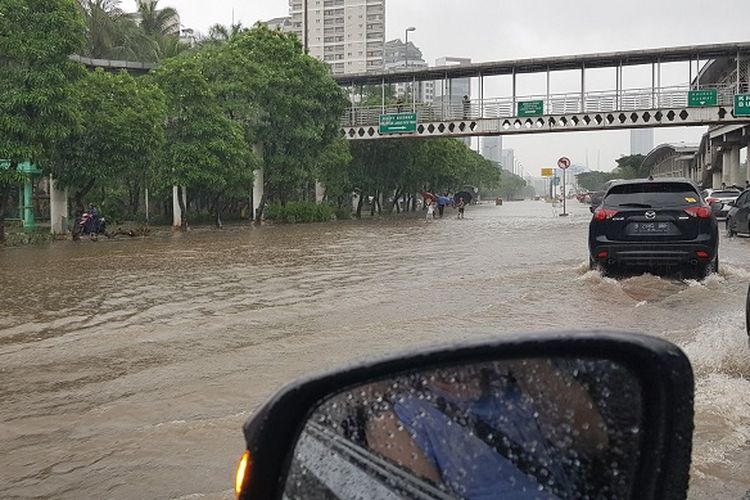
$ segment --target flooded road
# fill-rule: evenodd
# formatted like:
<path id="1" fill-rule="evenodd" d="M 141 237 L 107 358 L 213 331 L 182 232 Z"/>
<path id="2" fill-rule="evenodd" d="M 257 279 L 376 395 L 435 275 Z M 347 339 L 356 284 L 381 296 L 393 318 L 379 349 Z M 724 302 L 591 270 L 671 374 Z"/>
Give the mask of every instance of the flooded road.
<path id="1" fill-rule="evenodd" d="M 463 222 L 451 217 L 428 224 L 418 218 L 393 218 L 310 225 L 199 229 L 185 235 L 158 234 L 142 240 L 59 242 L 47 247 L 0 250 L 0 481 L 1 498 L 229 498 L 234 465 L 243 448 L 241 425 L 255 407 L 280 386 L 298 376 L 412 346 L 527 331 L 604 328 L 638 331 L 664 337 L 680 345 L 691 359 L 697 377 L 696 420 L 690 498 L 740 498 L 750 487 L 750 352 L 744 329 L 744 299 L 750 276 L 750 240 L 739 238 L 721 242 L 721 272 L 700 283 L 643 276 L 617 281 L 587 270 L 588 209 L 573 201 L 571 218 L 558 218 L 547 204 L 530 201 L 469 208 Z"/>

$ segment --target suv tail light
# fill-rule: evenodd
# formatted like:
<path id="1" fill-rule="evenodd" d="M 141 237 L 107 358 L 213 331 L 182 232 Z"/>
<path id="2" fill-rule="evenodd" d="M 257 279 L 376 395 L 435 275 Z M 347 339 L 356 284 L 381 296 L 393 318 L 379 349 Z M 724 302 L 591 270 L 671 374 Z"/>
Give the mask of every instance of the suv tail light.
<path id="1" fill-rule="evenodd" d="M 602 208 L 600 207 L 595 210 L 594 215 L 594 219 L 598 221 L 602 221 L 613 218 L 618 212 L 617 210 Z"/>
<path id="2" fill-rule="evenodd" d="M 703 219 L 707 219 L 711 217 L 711 211 L 709 207 L 703 206 L 695 207 L 684 208 L 684 212 L 691 216 Z"/>

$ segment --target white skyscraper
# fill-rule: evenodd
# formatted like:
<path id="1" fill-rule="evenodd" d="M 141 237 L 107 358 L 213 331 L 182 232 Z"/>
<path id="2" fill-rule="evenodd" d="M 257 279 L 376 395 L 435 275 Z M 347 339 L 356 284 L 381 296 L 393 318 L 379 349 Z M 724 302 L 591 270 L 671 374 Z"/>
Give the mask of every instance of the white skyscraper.
<path id="1" fill-rule="evenodd" d="M 307 0 L 307 28 L 305 25 L 304 0 L 289 0 L 290 17 L 289 32 L 296 33 L 303 43 L 306 28 L 309 54 L 329 64 L 334 74 L 353 73 L 362 73 L 372 71 L 382 71 L 384 67 L 385 15 L 385 0 Z"/>
<path id="2" fill-rule="evenodd" d="M 637 154 L 646 155 L 654 148 L 654 130 L 650 128 L 645 128 L 641 129 L 632 129 L 630 134 L 630 154 L 633 155 Z"/>
<path id="3" fill-rule="evenodd" d="M 503 155 L 502 152 L 503 141 L 502 136 L 490 136 L 480 138 L 481 144 L 481 153 L 483 157 L 491 161 L 502 164 Z"/>

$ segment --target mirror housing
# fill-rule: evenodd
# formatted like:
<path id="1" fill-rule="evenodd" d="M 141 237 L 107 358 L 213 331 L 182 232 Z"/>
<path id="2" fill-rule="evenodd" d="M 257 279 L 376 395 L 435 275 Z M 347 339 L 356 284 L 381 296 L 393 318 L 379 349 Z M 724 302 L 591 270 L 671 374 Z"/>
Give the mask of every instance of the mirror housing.
<path id="1" fill-rule="evenodd" d="M 295 446 L 302 431 L 311 414 L 323 401 L 344 390 L 402 374 L 448 366 L 489 361 L 555 357 L 585 357 L 616 362 L 633 372 L 640 383 L 643 415 L 639 465 L 633 483 L 633 498 L 654 499 L 685 498 L 687 492 L 693 427 L 693 374 L 688 360 L 679 348 L 661 339 L 639 335 L 608 332 L 569 332 L 518 336 L 418 350 L 376 361 L 371 361 L 293 383 L 275 394 L 244 426 L 246 448 L 251 458 L 251 469 L 238 498 L 249 499 L 281 498 Z"/>

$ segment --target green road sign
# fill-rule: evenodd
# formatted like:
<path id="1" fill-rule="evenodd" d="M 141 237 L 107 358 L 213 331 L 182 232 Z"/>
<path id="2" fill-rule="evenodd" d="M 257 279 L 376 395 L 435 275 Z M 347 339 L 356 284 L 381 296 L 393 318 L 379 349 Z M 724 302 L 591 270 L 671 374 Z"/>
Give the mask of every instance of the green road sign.
<path id="1" fill-rule="evenodd" d="M 561 181 L 561 178 L 556 176 L 556 177 L 553 178 L 553 185 L 556 186 L 560 185 Z"/>
<path id="2" fill-rule="evenodd" d="M 736 94 L 734 101 L 734 116 L 750 116 L 750 94 Z"/>
<path id="3" fill-rule="evenodd" d="M 688 106 L 691 107 L 718 106 L 718 93 L 716 89 L 706 89 L 704 90 L 697 90 L 689 91 L 688 96 Z"/>
<path id="4" fill-rule="evenodd" d="M 405 113 L 381 114 L 379 120 L 379 134 L 413 133 L 416 132 L 417 126 L 417 114 L 409 112 Z"/>
<path id="5" fill-rule="evenodd" d="M 544 113 L 544 101 L 540 100 L 534 101 L 523 101 L 517 103 L 517 116 L 522 117 L 542 116 Z"/>

